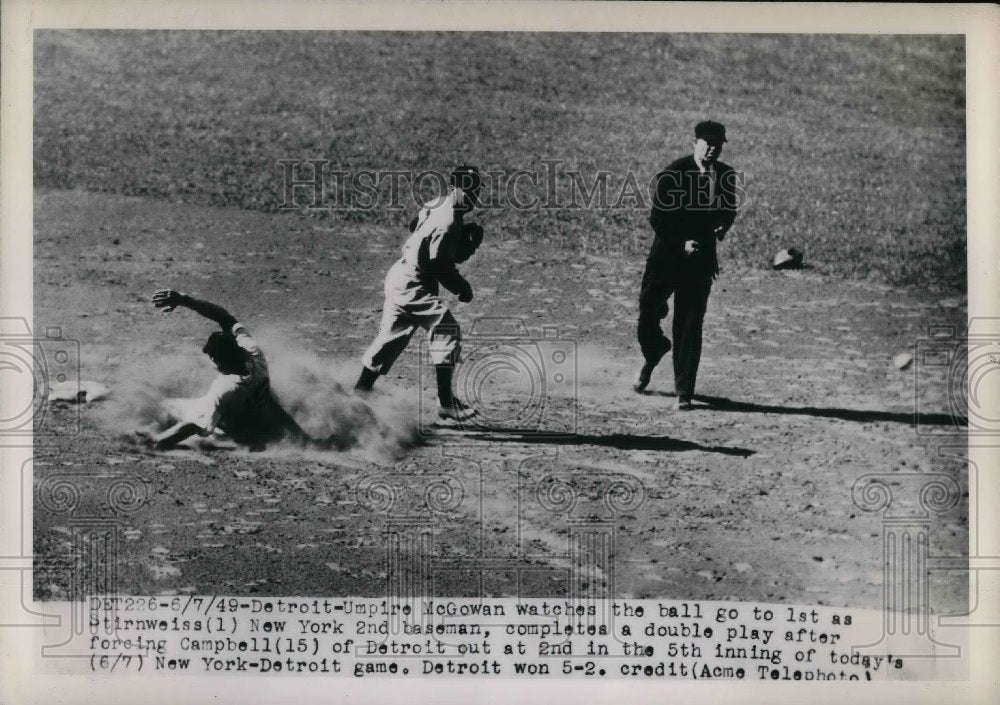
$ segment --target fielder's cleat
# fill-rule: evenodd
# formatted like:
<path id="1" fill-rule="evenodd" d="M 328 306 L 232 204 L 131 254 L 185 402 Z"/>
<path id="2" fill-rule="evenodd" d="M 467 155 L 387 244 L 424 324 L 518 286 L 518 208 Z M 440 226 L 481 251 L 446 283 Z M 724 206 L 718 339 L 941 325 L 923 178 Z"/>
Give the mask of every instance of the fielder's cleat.
<path id="1" fill-rule="evenodd" d="M 378 379 L 379 373 L 366 367 L 362 367 L 360 375 L 354 387 L 355 392 L 361 396 L 365 396 L 372 392 L 375 381 Z"/>
<path id="2" fill-rule="evenodd" d="M 652 372 L 655 366 L 649 363 L 644 363 L 633 386 L 634 391 L 641 393 L 646 389 L 650 381 Z"/>
<path id="3" fill-rule="evenodd" d="M 469 420 L 477 416 L 478 412 L 455 397 L 450 406 L 439 406 L 438 415 L 440 419 L 461 422 Z"/>
<path id="4" fill-rule="evenodd" d="M 677 409 L 680 411 L 689 411 L 694 409 L 693 405 L 690 399 L 685 397 L 679 397 L 677 403 Z"/>

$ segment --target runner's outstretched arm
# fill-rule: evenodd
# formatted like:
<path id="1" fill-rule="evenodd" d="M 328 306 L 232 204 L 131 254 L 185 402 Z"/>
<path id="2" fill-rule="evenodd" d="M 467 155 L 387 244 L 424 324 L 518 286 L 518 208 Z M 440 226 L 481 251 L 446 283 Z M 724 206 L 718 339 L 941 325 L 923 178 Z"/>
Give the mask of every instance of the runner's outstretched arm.
<path id="1" fill-rule="evenodd" d="M 237 321 L 235 317 L 222 307 L 207 301 L 200 300 L 173 290 L 160 290 L 153 294 L 153 305 L 167 312 L 174 310 L 177 306 L 182 306 L 192 310 L 206 318 L 215 322 L 226 332 L 230 332 Z"/>

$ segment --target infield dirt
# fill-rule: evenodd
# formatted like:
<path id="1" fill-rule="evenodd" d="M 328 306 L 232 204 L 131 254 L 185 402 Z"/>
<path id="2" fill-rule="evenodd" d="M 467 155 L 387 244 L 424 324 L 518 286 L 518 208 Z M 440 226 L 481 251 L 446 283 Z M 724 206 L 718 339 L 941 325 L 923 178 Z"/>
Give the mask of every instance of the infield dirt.
<path id="1" fill-rule="evenodd" d="M 134 491 L 118 514 L 122 530 L 116 563 L 118 587 L 125 594 L 382 595 L 396 568 L 387 558 L 387 542 L 398 539 L 403 562 L 433 558 L 433 595 L 560 595 L 610 586 L 618 596 L 749 600 L 878 607 L 882 598 L 882 513 L 855 505 L 851 487 L 865 475 L 877 472 L 904 505 L 926 473 L 943 473 L 958 483 L 962 497 L 950 511 L 929 515 L 930 554 L 961 557 L 968 547 L 967 468 L 949 389 L 953 368 L 894 367 L 893 356 L 914 349 L 935 325 L 933 344 L 960 349 L 940 331 L 965 325 L 966 301 L 892 286 L 830 278 L 808 270 L 782 273 L 726 265 L 710 298 L 696 411 L 676 412 L 668 363 L 656 370 L 648 395 L 632 393 L 631 381 L 640 361 L 633 326 L 642 257 L 592 257 L 513 239 L 490 238 L 464 270 L 477 291 L 471 305 L 454 304 L 470 360 L 497 340 L 485 327 L 519 317 L 527 333 L 507 343 L 536 351 L 535 341 L 559 340 L 572 355 L 563 384 L 546 387 L 542 415 L 524 411 L 524 391 L 539 383 L 505 367 L 472 390 L 491 410 L 491 428 L 464 430 L 434 426 L 434 393 L 415 341 L 368 404 L 348 392 L 380 316 L 382 276 L 398 254 L 400 227 L 343 223 L 80 191 L 37 189 L 35 203 L 35 327 L 57 326 L 80 345 L 82 377 L 110 385 L 112 396 L 82 408 L 80 432 L 36 449 L 34 535 L 36 595 L 45 600 L 67 597 L 71 575 L 61 563 L 73 548 L 72 513 L 53 491 L 62 476 L 76 483 L 83 506 L 109 496 L 109 476 L 128 477 Z M 359 441 L 347 452 L 145 451 L 129 435 L 157 394 L 194 392 L 214 374 L 199 350 L 212 325 L 189 311 L 163 315 L 149 304 L 149 295 L 168 286 L 226 305 L 257 335 L 272 365 L 277 395 L 310 423 L 352 429 Z M 567 570 L 597 523 L 614 536 L 586 585 L 569 586 Z M 936 612 L 961 611 L 966 603 L 966 571 L 933 571 L 931 605 Z M 53 406 L 45 421 L 54 428 L 72 419 L 77 407 Z"/>

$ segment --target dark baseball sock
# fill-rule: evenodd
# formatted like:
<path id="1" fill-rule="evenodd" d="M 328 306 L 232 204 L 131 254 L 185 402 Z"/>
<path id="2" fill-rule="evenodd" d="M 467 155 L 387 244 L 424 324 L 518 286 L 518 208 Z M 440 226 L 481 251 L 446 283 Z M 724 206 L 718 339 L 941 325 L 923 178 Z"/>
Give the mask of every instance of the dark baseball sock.
<path id="1" fill-rule="evenodd" d="M 298 424 L 287 411 L 279 406 L 276 415 L 280 430 L 286 440 L 297 445 L 305 447 L 314 441 Z"/>
<path id="2" fill-rule="evenodd" d="M 375 382 L 380 374 L 375 371 L 363 366 L 359 377 L 355 385 L 355 390 L 364 392 L 371 391 Z"/>
<path id="3" fill-rule="evenodd" d="M 452 382 L 454 370 L 454 366 L 449 364 L 442 364 L 435 367 L 436 373 L 438 396 L 440 407 L 452 407 L 454 399 L 452 391 Z"/>

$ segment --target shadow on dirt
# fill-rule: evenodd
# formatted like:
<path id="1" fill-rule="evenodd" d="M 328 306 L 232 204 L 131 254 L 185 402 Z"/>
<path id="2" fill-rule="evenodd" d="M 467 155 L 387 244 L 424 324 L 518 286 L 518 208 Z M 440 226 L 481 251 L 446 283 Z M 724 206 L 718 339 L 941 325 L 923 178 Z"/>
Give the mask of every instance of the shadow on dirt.
<path id="1" fill-rule="evenodd" d="M 967 418 L 941 413 L 931 413 L 895 412 L 815 407 L 800 407 L 769 405 L 733 400 L 722 397 L 695 395 L 694 400 L 707 404 L 711 411 L 737 411 L 741 412 L 804 415 L 822 418 L 832 418 L 857 422 L 889 422 L 909 424 L 967 427 Z"/>
<path id="2" fill-rule="evenodd" d="M 622 450 L 640 450 L 674 452 L 694 451 L 709 452 L 741 457 L 748 457 L 754 454 L 753 450 L 738 447 L 716 446 L 706 446 L 696 443 L 666 436 L 643 436 L 628 434 L 595 435 L 589 434 L 564 434 L 556 435 L 535 429 L 473 426 L 463 430 L 463 436 L 478 440 L 501 443 L 538 444 L 553 446 L 586 446 L 607 447 Z"/>

